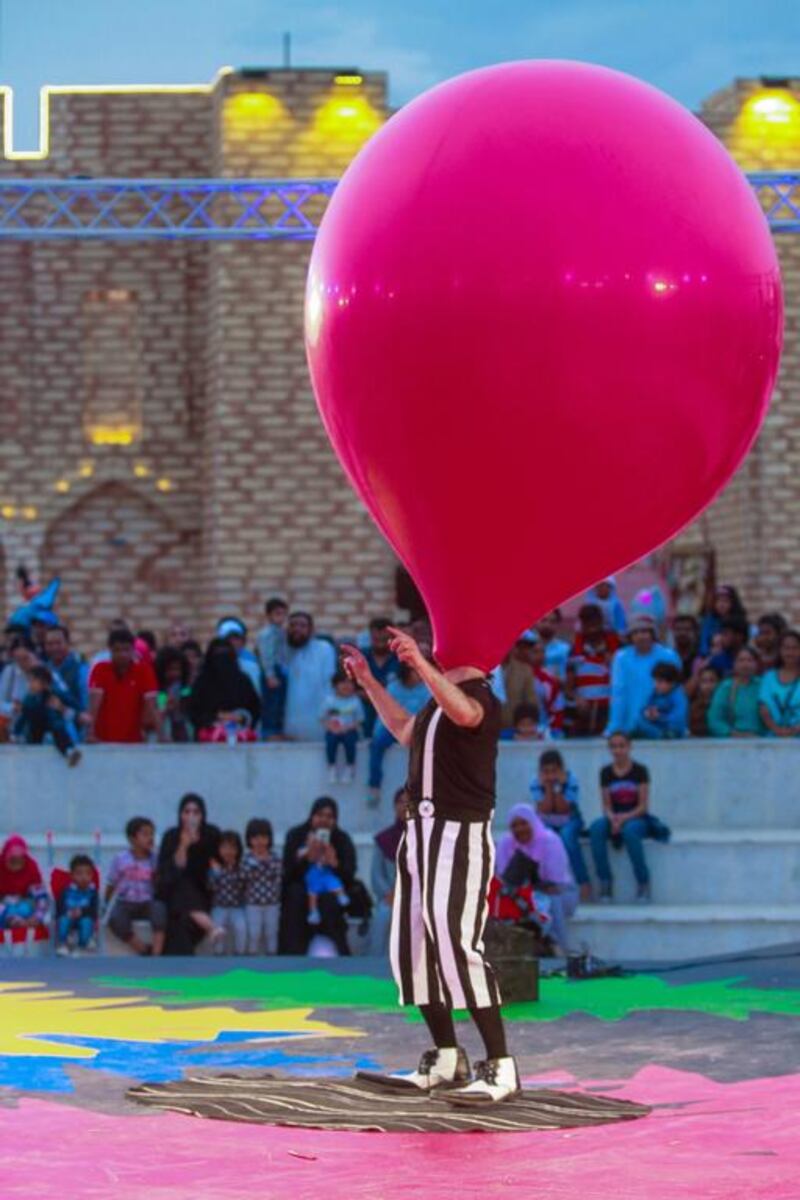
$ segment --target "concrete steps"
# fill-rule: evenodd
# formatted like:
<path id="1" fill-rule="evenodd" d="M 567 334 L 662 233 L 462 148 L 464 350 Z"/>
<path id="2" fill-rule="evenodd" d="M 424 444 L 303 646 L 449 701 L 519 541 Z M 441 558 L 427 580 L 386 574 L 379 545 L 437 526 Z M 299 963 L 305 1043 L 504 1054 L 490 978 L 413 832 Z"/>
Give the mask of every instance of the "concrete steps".
<path id="1" fill-rule="evenodd" d="M 769 905 L 753 904 L 712 905 L 620 904 L 582 906 L 571 924 L 575 948 L 585 944 L 595 954 L 610 961 L 664 961 L 700 958 L 752 950 L 765 946 L 795 941 L 800 937 L 800 905 Z"/>

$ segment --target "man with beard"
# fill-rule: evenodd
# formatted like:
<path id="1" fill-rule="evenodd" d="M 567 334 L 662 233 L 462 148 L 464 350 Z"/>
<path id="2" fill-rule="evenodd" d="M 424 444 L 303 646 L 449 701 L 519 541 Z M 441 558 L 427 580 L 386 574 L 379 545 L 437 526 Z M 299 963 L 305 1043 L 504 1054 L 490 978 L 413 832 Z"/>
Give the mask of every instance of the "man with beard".
<path id="1" fill-rule="evenodd" d="M 289 649 L 287 671 L 287 691 L 284 728 L 285 736 L 298 740 L 321 740 L 320 712 L 337 666 L 337 656 L 333 645 L 326 640 L 314 636 L 314 621 L 310 614 L 298 610 L 289 616 L 287 635 Z"/>

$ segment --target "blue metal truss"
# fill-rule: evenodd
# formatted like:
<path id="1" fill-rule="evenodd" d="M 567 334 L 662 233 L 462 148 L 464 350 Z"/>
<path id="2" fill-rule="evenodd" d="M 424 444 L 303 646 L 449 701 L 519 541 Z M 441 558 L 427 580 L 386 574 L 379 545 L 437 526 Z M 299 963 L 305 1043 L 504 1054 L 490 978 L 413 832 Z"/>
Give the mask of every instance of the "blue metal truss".
<path id="1" fill-rule="evenodd" d="M 187 179 L 5 179 L 0 181 L 0 239 L 36 240 L 65 239 L 143 240 L 147 239 L 234 240 L 313 240 L 327 203 L 336 186 L 336 180 Z M 800 173 L 755 173 L 748 176 L 774 233 L 800 231 Z"/>

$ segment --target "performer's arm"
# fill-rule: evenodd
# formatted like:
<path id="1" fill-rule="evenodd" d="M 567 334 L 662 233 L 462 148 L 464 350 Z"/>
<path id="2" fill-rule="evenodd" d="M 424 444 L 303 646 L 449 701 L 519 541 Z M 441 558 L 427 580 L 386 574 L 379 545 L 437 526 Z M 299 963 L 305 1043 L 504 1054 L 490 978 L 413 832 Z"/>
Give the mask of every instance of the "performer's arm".
<path id="1" fill-rule="evenodd" d="M 357 685 L 362 688 L 377 711 L 384 725 L 400 744 L 406 746 L 410 744 L 414 721 L 414 717 L 388 693 L 386 689 L 375 679 L 363 654 L 354 645 L 342 644 L 342 661 L 344 669 Z"/>
<path id="2" fill-rule="evenodd" d="M 457 685 L 452 683 L 431 663 L 423 655 L 417 642 L 408 634 L 389 626 L 392 636 L 391 648 L 401 661 L 412 667 L 426 685 L 437 703 L 452 722 L 462 727 L 475 728 L 483 721 L 484 709 L 478 702 L 465 694 Z"/>

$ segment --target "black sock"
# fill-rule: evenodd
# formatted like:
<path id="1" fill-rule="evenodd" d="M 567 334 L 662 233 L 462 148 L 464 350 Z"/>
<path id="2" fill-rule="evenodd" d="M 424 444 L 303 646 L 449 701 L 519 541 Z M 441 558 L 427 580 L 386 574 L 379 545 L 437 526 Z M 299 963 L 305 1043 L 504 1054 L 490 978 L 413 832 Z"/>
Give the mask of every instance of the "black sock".
<path id="1" fill-rule="evenodd" d="M 508 1055 L 505 1031 L 500 1008 L 492 1005 L 492 1007 L 470 1008 L 469 1012 L 484 1042 L 488 1059 L 504 1058 Z"/>
<path id="2" fill-rule="evenodd" d="M 452 1013 L 444 1004 L 419 1005 L 419 1010 L 427 1026 L 436 1049 L 452 1048 L 457 1045 L 455 1029 L 453 1021 Z"/>

